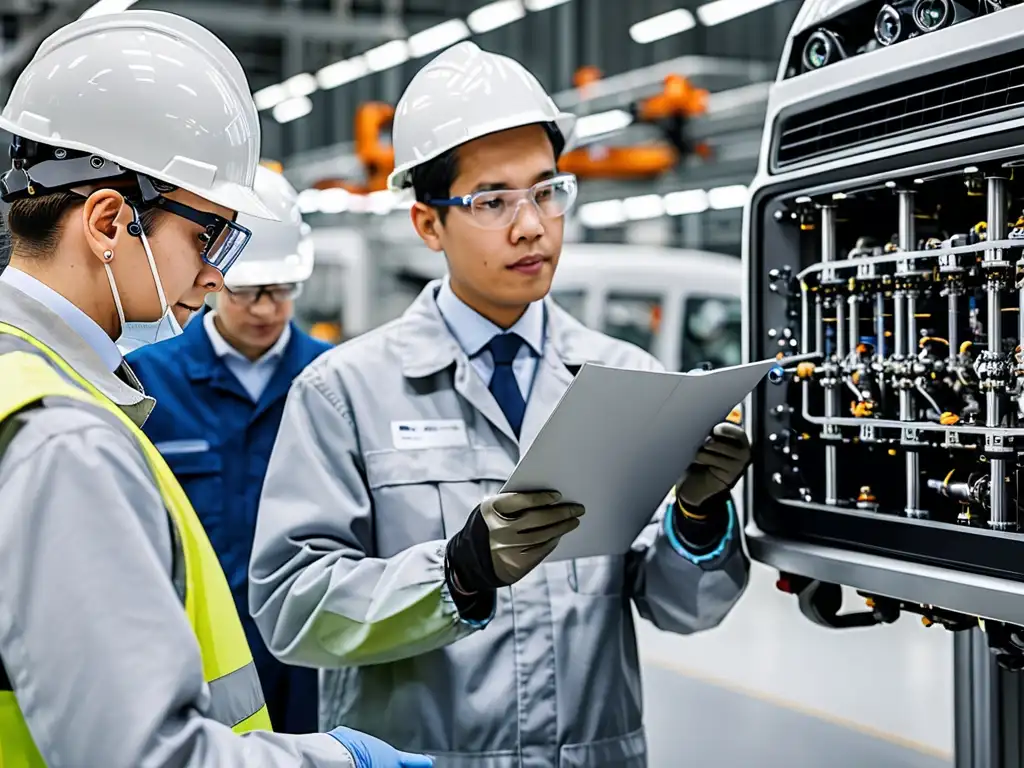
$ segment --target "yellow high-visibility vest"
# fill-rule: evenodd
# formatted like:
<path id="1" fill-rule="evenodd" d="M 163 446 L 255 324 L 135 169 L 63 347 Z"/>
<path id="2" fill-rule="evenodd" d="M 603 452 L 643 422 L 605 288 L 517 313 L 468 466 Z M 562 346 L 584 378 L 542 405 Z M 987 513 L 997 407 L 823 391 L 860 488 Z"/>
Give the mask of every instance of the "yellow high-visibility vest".
<path id="1" fill-rule="evenodd" d="M 136 440 L 145 457 L 172 522 L 178 563 L 176 585 L 200 648 L 205 679 L 209 685 L 212 701 L 209 716 L 240 733 L 253 730 L 271 730 L 271 724 L 253 660 L 225 575 L 201 523 L 179 483 L 155 447 L 144 434 L 113 402 L 77 373 L 53 350 L 20 329 L 0 322 L 0 333 L 18 337 L 39 351 L 20 350 L 0 353 L 0 422 L 43 398 L 62 398 L 76 400 L 91 407 L 100 407 L 115 415 Z M 45 763 L 31 737 L 13 690 L 0 690 L 0 768 L 45 768 Z M 60 482 L 60 467 L 54 467 L 55 482 Z"/>

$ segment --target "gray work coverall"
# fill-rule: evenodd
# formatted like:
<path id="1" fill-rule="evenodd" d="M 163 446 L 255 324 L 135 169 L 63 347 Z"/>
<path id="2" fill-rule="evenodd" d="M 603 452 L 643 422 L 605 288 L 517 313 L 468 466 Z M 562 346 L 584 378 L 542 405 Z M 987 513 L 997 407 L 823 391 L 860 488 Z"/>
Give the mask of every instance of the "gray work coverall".
<path id="1" fill-rule="evenodd" d="M 446 540 L 460 529 L 481 498 L 497 492 L 572 380 L 574 368 L 589 360 L 619 367 L 659 369 L 658 361 L 637 348 L 586 328 L 548 299 L 546 338 L 518 444 L 498 405 L 441 318 L 434 297 L 441 282 L 431 282 L 402 317 L 322 355 L 294 381 L 265 482 L 250 569 L 250 608 L 270 649 L 284 661 L 326 668 L 321 685 L 321 726 L 342 724 L 369 732 L 400 747 L 435 755 L 440 768 L 646 766 L 640 673 L 631 605 L 661 629 L 686 634 L 717 626 L 745 589 L 749 566 L 738 540 L 731 540 L 720 558 L 700 568 L 673 549 L 656 517 L 627 555 L 544 563 L 513 587 L 499 590 L 494 618 L 482 629 L 460 620 L 444 584 L 443 557 Z M 442 419 L 447 428 L 434 447 L 408 448 L 401 439 L 402 424 Z M 450 426 L 465 424 L 465 440 Z"/>
<path id="2" fill-rule="evenodd" d="M 109 414 L 86 405 L 55 402 L 19 415 L 22 424 L 0 457 L 0 655 L 34 740 L 47 764 L 56 768 L 147 768 L 216 766 L 226 768 L 354 768 L 349 753 L 329 735 L 294 736 L 255 732 L 240 736 L 207 716 L 210 699 L 196 638 L 172 584 L 170 521 L 144 458 L 129 432 Z M 82 338 L 47 306 L 0 281 L 0 320 L 23 330 L 48 345 L 140 425 L 154 406 L 125 364 L 117 377 Z M 35 349 L 17 338 L 0 333 L 0 353 Z"/>

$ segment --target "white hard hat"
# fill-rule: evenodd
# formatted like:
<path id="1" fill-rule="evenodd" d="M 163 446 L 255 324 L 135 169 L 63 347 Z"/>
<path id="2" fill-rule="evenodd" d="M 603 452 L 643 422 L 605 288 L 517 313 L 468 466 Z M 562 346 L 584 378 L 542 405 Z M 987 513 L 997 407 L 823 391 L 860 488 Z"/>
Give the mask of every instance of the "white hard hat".
<path id="1" fill-rule="evenodd" d="M 20 138 L 42 144 L 47 156 L 28 159 L 42 161 L 57 158 L 34 173 L 28 161 L 29 193 L 33 183 L 47 189 L 114 178 L 119 167 L 189 191 L 209 201 L 251 216 L 274 218 L 252 188 L 260 153 L 260 123 L 243 69 L 234 54 L 215 35 L 197 23 L 171 13 L 152 11 L 128 11 L 73 21 L 47 38 L 18 78 L 0 117 L 0 127 Z"/>
<path id="2" fill-rule="evenodd" d="M 571 144 L 576 117 L 559 109 L 534 76 L 518 62 L 508 57 L 484 51 L 472 42 L 464 41 L 444 50 L 415 75 L 398 102 L 393 120 L 392 135 L 396 167 L 388 178 L 388 188 L 396 192 L 411 186 L 411 169 L 460 145 L 488 134 L 536 123 L 554 123 L 567 145 Z"/>
<path id="3" fill-rule="evenodd" d="M 278 217 L 280 221 L 267 221 L 240 215 L 237 222 L 251 231 L 252 235 L 249 243 L 224 278 L 226 287 L 230 288 L 297 283 L 303 282 L 311 276 L 314 263 L 314 246 L 309 225 L 302 220 L 296 191 L 282 175 L 261 165 L 256 172 L 255 189 L 262 199 Z"/>

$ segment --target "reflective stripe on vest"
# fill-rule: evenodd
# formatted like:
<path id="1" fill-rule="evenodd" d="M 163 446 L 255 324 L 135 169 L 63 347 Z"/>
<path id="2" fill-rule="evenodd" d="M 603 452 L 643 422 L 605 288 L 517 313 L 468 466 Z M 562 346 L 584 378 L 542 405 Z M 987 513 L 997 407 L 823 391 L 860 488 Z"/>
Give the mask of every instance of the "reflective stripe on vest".
<path id="1" fill-rule="evenodd" d="M 207 716 L 240 732 L 272 729 L 253 660 L 226 578 L 201 524 L 175 477 L 145 434 L 112 402 L 76 372 L 52 350 L 19 329 L 0 322 L 0 335 L 15 336 L 32 346 L 21 350 L 0 353 L 0 422 L 31 405 L 50 398 L 70 399 L 90 407 L 99 407 L 114 417 L 132 436 L 144 454 L 172 523 L 172 539 L 176 545 L 176 587 L 200 648 L 204 677 L 210 687 L 211 703 Z M 4 768 L 40 768 L 45 765 L 29 734 L 13 691 L 0 691 L 0 765 Z M 18 689 L 16 672 L 11 670 L 11 688 Z"/>

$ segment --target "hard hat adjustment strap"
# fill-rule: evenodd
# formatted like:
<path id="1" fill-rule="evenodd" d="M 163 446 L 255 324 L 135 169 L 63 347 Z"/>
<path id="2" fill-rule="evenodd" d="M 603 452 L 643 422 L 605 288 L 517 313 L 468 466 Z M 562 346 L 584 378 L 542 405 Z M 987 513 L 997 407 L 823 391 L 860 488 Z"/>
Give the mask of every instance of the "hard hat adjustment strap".
<path id="1" fill-rule="evenodd" d="M 0 177 L 0 197 L 6 202 L 64 190 L 81 185 L 125 177 L 129 172 L 118 164 L 94 154 L 82 153 L 23 140 L 19 138 L 11 146 L 12 168 Z M 41 151 L 44 146 L 49 151 Z"/>

